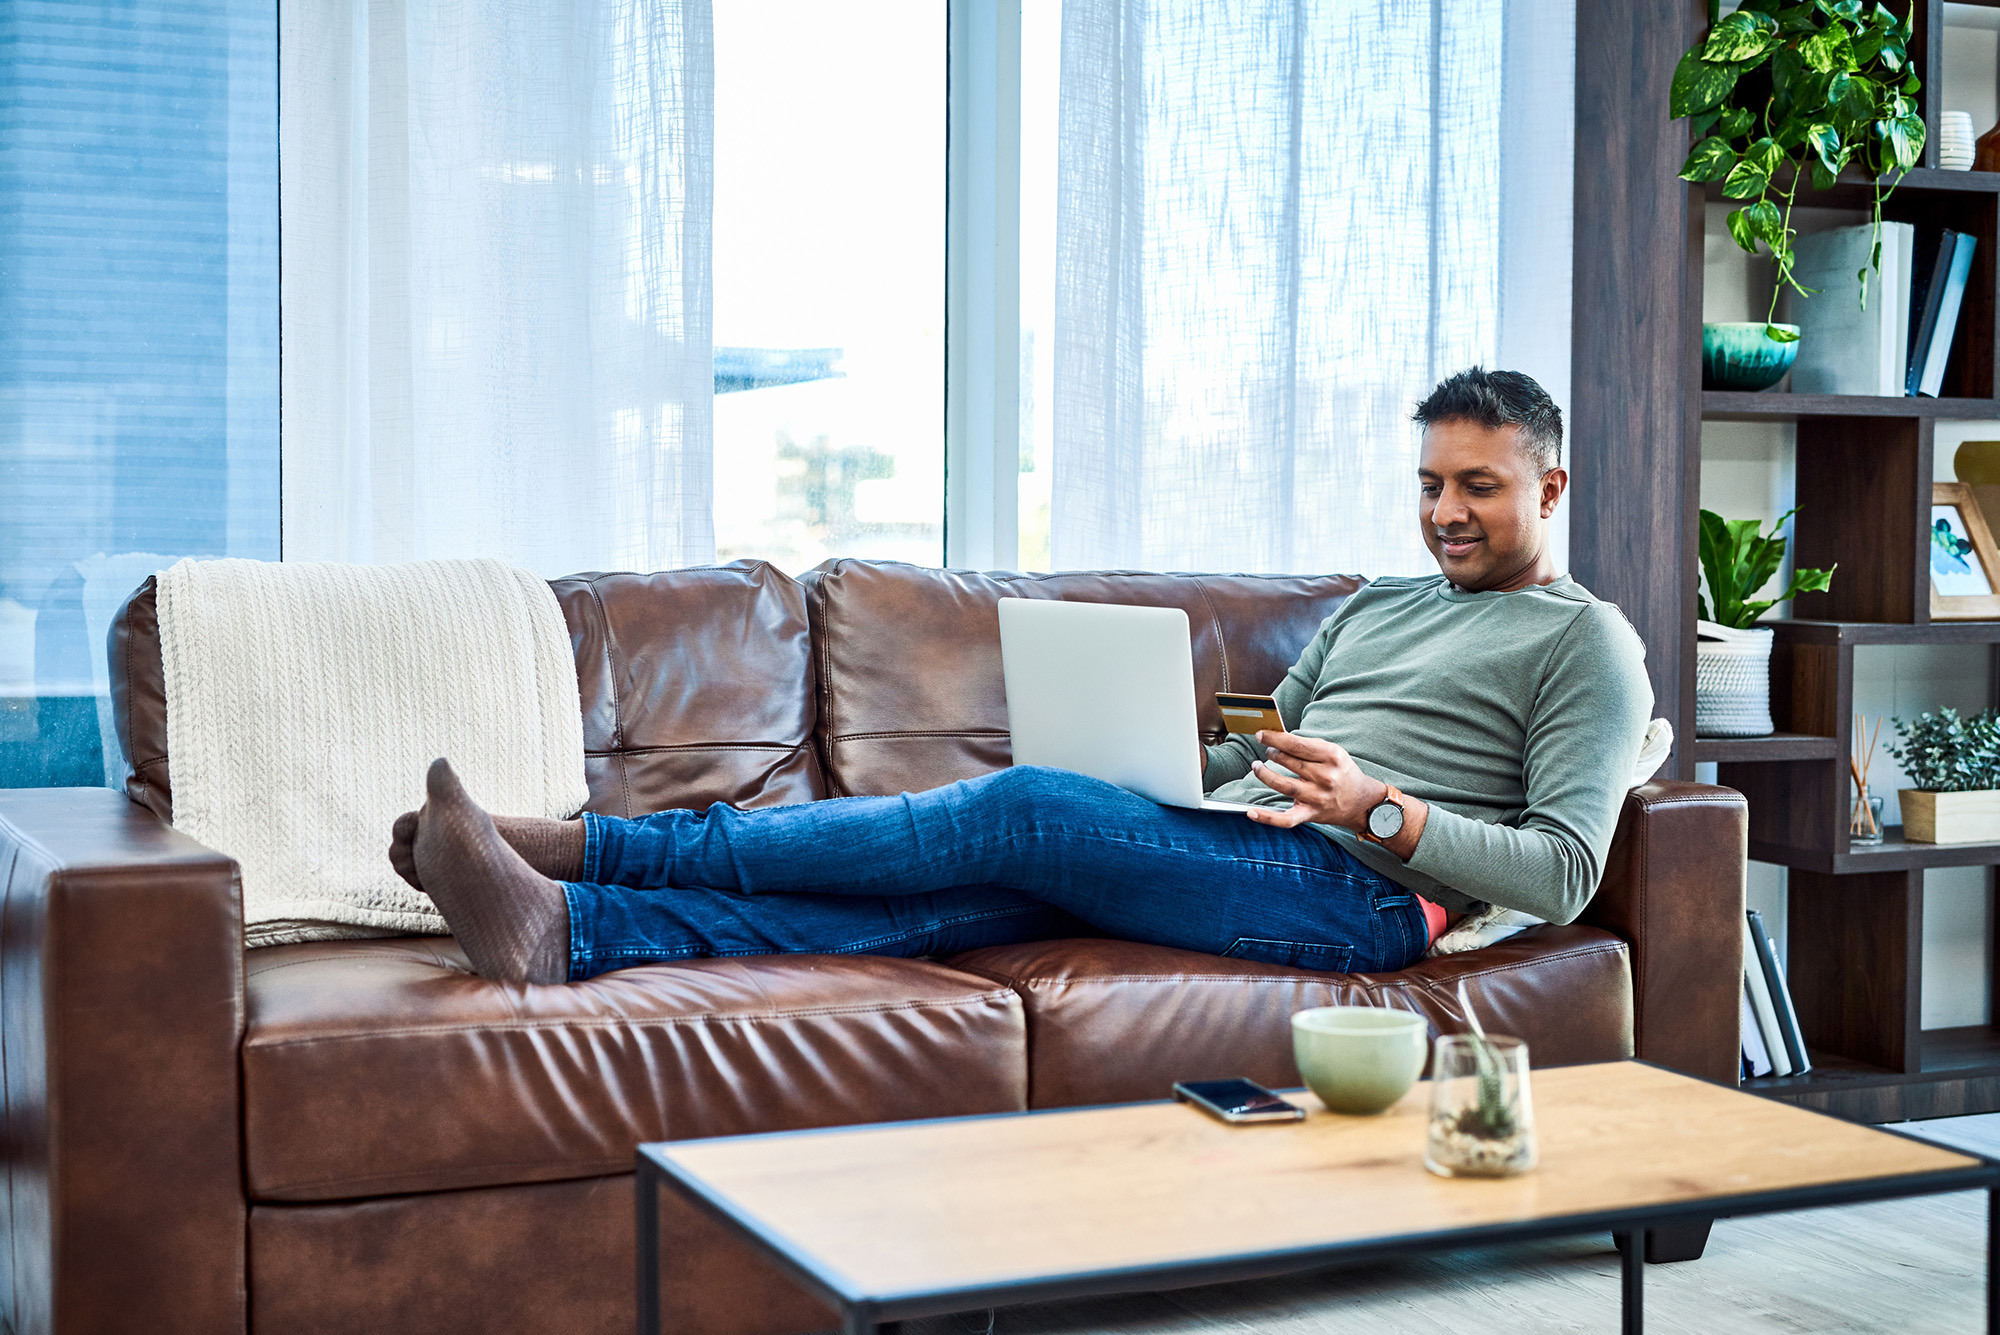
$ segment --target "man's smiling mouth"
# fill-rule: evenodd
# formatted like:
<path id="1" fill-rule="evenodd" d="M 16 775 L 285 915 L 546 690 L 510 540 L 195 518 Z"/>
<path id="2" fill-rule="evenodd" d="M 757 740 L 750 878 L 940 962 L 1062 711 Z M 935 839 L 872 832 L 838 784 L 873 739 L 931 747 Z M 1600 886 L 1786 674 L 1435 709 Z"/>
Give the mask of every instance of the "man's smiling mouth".
<path id="1" fill-rule="evenodd" d="M 1443 551 L 1447 556 L 1460 557 L 1466 555 L 1482 540 L 1478 537 L 1471 535 L 1449 535 L 1439 534 L 1438 538 Z"/>

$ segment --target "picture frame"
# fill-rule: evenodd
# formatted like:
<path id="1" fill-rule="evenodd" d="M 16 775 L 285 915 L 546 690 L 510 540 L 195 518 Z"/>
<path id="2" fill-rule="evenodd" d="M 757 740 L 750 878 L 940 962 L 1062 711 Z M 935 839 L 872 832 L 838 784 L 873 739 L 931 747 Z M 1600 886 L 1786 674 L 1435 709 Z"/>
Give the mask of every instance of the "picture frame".
<path id="1" fill-rule="evenodd" d="M 1925 543 L 1930 580 L 1930 615 L 1933 621 L 2000 619 L 2000 555 L 1970 484 L 1933 483 L 1929 542 Z"/>

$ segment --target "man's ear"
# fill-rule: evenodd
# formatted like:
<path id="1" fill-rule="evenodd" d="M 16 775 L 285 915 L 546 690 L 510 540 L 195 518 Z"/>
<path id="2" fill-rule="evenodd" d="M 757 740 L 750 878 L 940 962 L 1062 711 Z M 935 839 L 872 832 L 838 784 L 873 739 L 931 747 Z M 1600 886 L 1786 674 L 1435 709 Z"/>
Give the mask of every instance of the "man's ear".
<path id="1" fill-rule="evenodd" d="M 1566 470 L 1559 467 L 1550 470 L 1542 476 L 1540 483 L 1540 516 L 1544 519 L 1551 518 L 1567 486 L 1568 478 Z"/>

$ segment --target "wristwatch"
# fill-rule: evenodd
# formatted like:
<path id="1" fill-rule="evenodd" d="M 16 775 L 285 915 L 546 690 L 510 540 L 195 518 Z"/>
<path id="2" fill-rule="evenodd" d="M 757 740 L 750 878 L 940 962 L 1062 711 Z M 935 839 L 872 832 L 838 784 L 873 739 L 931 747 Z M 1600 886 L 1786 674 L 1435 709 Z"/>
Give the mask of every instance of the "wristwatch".
<path id="1" fill-rule="evenodd" d="M 1384 844 L 1401 834 L 1405 824 L 1404 795 L 1393 785 L 1386 785 L 1387 790 L 1384 798 L 1366 812 L 1364 827 L 1359 833 L 1362 839 L 1377 844 Z"/>

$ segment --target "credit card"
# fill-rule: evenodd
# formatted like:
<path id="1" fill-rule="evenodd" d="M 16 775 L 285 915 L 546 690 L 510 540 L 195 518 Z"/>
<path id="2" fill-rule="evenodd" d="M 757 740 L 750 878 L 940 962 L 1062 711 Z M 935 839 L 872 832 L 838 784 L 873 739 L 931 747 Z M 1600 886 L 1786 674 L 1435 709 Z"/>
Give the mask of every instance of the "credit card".
<path id="1" fill-rule="evenodd" d="M 1217 693 L 1215 697 L 1219 705 L 1224 725 L 1229 733 L 1245 735 L 1253 735 L 1260 730 L 1284 731 L 1283 724 L 1274 698 L 1268 695 Z"/>

